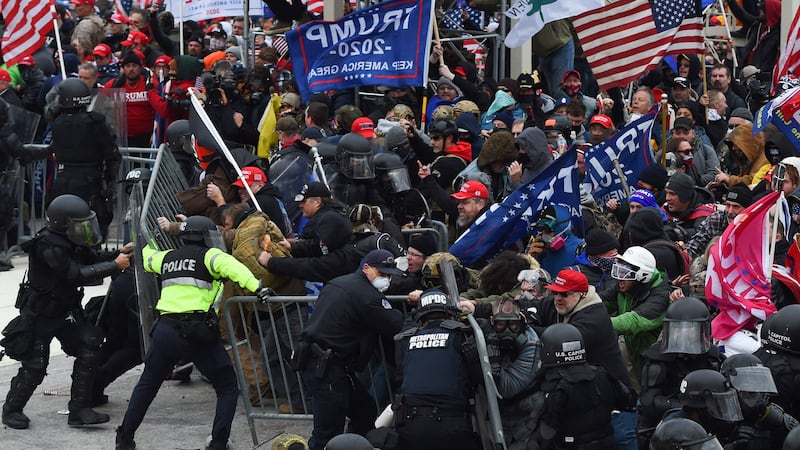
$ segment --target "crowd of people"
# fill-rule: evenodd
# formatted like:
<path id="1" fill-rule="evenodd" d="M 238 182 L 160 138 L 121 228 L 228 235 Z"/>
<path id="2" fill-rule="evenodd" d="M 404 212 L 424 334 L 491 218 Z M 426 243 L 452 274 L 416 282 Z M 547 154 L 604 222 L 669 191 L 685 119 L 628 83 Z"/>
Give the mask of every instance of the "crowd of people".
<path id="1" fill-rule="evenodd" d="M 227 448 L 239 390 L 256 406 L 268 388 L 268 373 L 298 373 L 277 390 L 282 413 L 313 413 L 314 424 L 307 448 L 458 449 L 482 448 L 474 423 L 475 397 L 484 383 L 476 339 L 485 341 L 497 392 L 506 448 L 634 449 L 639 448 L 800 448 L 797 393 L 800 281 L 791 276 L 800 247 L 800 161 L 791 138 L 771 124 L 754 134 L 754 113 L 771 98 L 765 85 L 776 63 L 780 0 L 728 2 L 746 33 L 743 47 L 727 42 L 703 55 L 681 54 L 644 75 L 628 89 L 599 90 L 567 18 L 548 25 L 533 38 L 537 68 L 513 78 L 479 71 L 472 54 L 457 44 L 433 44 L 429 60 L 433 88 L 371 86 L 367 98 L 352 89 L 316 93 L 303 100 L 280 26 L 308 16 L 276 7 L 274 23 L 251 23 L 246 37 L 243 18 L 179 23 L 156 3 L 122 16 L 100 0 L 72 0 L 70 10 L 57 6 L 63 54 L 52 57 L 55 43 L 0 71 L 0 152 L 3 168 L 45 159 L 47 226 L 23 247 L 30 255 L 30 283 L 18 306 L 34 336 L 3 406 L 2 423 L 17 430 L 31 426 L 22 410 L 45 375 L 50 341 L 56 336 L 75 359 L 68 425 L 81 426 L 108 422 L 112 418 L 91 408 L 107 403 L 103 388 L 142 360 L 146 365 L 117 433 L 116 448 L 135 449 L 134 435 L 166 375 L 178 361 L 192 361 L 217 391 L 217 411 L 207 449 Z M 145 270 L 162 276 L 149 354 L 123 343 L 116 354 L 96 324 L 84 319 L 81 287 L 110 276 L 130 287 L 130 244 L 118 252 L 100 252 L 97 243 L 112 236 L 115 206 L 128 200 L 118 193 L 120 147 L 157 148 L 174 156 L 190 188 L 177 194 L 182 211 L 160 211 L 159 230 L 182 240 L 179 249 L 144 248 Z M 641 170 L 627 198 L 599 202 L 585 183 L 579 194 L 584 226 L 579 230 L 565 205 L 553 204 L 535 212 L 526 236 L 485 260 L 467 265 L 445 250 L 490 210 L 573 148 L 582 182 L 588 150 L 659 106 L 662 93 L 668 95 L 646 151 L 666 161 Z M 705 301 L 710 249 L 744 210 L 772 192 L 784 192 L 792 221 L 777 223 L 769 235 L 775 246 L 767 317 L 742 317 L 735 338 L 712 336 L 711 324 L 720 305 Z M 261 334 L 266 360 L 242 357 L 246 386 L 239 386 L 222 340 L 234 339 L 217 325 L 221 301 L 253 292 L 262 303 L 240 326 Z M 44 117 L 34 139 L 49 144 L 47 151 L 26 149 L 13 131 L 14 115 L 24 110 Z M 196 95 L 233 157 L 217 152 L 190 118 L 190 95 Z M 381 339 L 388 351 L 380 372 L 397 396 L 389 398 L 363 376 Z M 110 297 L 110 310 L 123 314 L 121 341 L 136 341 L 138 318 L 129 307 L 131 296 Z M 269 156 L 260 152 L 260 121 L 272 98 L 280 99 Z M 268 301 L 272 295 L 306 295 L 308 282 L 322 286 L 312 310 L 304 303 L 277 306 Z M 15 221 L 0 217 L 0 229 L 13 236 L 28 218 Z M 126 177 L 127 185 L 151 182 L 147 166 Z M 376 428 L 377 404 L 394 412 L 389 425 Z M 779 80 L 774 96 L 800 85 L 791 74 Z M 0 211 L 23 208 L 9 196 L 0 201 Z M 465 322 L 466 313 L 478 319 L 480 337 Z M 403 295 L 403 303 L 387 301 L 386 295 Z"/>

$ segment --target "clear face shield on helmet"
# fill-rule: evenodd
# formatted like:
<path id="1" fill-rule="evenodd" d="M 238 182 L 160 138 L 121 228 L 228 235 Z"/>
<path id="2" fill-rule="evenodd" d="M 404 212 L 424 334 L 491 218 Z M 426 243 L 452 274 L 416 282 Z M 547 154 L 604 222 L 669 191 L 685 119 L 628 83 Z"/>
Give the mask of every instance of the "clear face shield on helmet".
<path id="1" fill-rule="evenodd" d="M 386 190 L 390 193 L 399 193 L 409 191 L 411 188 L 410 178 L 406 167 L 403 167 L 386 170 L 381 176 L 381 181 Z"/>
<path id="2" fill-rule="evenodd" d="M 739 367 L 732 370 L 728 375 L 731 384 L 740 394 L 745 393 L 759 393 L 776 395 L 778 391 L 771 373 L 770 369 L 766 367 L 752 366 L 747 367 Z"/>
<path id="3" fill-rule="evenodd" d="M 711 348 L 711 327 L 708 321 L 663 321 L 662 350 L 663 353 L 685 354 L 704 354 Z"/>
<path id="4" fill-rule="evenodd" d="M 203 241 L 205 245 L 209 248 L 217 248 L 227 253 L 227 248 L 223 238 L 222 233 L 218 230 L 206 230 L 203 235 Z"/>
<path id="5" fill-rule="evenodd" d="M 709 415 L 714 418 L 728 422 L 737 422 L 744 419 L 740 406 L 737 393 L 734 389 L 730 389 L 725 392 L 719 393 L 709 393 L 706 397 L 706 405 Z"/>
<path id="6" fill-rule="evenodd" d="M 682 443 L 680 448 L 684 450 L 723 450 L 723 447 L 715 436 L 710 435 L 709 437 L 698 442 L 698 441 L 687 443 Z"/>
<path id="7" fill-rule="evenodd" d="M 71 218 L 67 224 L 66 235 L 69 240 L 73 243 L 80 246 L 90 247 L 101 243 L 103 239 L 95 212 L 93 210 L 88 217 L 80 219 Z"/>
<path id="8" fill-rule="evenodd" d="M 373 156 L 372 154 L 353 154 L 348 152 L 344 152 L 341 157 L 340 164 L 340 169 L 341 173 L 351 179 L 373 179 L 375 175 Z"/>

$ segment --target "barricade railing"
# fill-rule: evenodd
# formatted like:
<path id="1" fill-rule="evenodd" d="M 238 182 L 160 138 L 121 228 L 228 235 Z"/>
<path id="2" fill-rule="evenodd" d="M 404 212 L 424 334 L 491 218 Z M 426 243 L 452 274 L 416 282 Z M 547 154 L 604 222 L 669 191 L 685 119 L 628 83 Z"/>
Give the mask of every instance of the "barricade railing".
<path id="1" fill-rule="evenodd" d="M 272 296 L 267 303 L 260 303 L 254 296 L 234 296 L 224 301 L 220 308 L 220 319 L 224 322 L 223 337 L 229 345 L 243 400 L 249 428 L 254 446 L 260 446 L 255 420 L 313 420 L 310 395 L 305 389 L 298 373 L 292 370 L 290 364 L 291 356 L 308 320 L 309 307 L 316 301 L 317 296 Z M 476 337 L 485 387 L 480 389 L 475 410 L 476 426 L 487 449 L 505 449 L 502 426 L 497 401 L 499 397 L 492 376 L 482 332 L 476 321 L 469 315 L 469 322 Z M 379 350 L 359 377 L 374 399 L 376 411 L 381 412 L 392 400 L 391 379 L 395 361 L 388 361 L 380 338 Z M 386 296 L 391 303 L 397 305 L 405 312 L 406 295 Z"/>

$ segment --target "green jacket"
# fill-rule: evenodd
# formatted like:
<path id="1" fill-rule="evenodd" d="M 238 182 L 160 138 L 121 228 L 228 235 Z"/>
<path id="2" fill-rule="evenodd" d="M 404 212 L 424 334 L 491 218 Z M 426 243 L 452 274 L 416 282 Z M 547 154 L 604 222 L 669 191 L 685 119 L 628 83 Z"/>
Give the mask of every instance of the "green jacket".
<path id="1" fill-rule="evenodd" d="M 669 304 L 670 289 L 663 272 L 657 271 L 650 283 L 640 283 L 630 292 L 623 293 L 619 292 L 618 285 L 604 293 L 603 302 L 611 316 L 612 325 L 617 334 L 624 336 L 630 359 L 636 374 L 640 374 L 641 368 L 640 355 L 656 341 L 661 331 L 663 316 Z"/>

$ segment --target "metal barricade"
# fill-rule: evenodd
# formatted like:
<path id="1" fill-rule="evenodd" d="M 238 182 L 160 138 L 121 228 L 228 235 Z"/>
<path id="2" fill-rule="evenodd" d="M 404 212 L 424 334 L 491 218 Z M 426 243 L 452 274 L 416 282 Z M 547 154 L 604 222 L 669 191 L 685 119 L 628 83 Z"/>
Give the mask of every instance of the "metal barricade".
<path id="1" fill-rule="evenodd" d="M 223 337 L 230 346 L 230 350 L 237 376 L 253 444 L 260 446 L 255 420 L 312 420 L 311 400 L 298 374 L 291 369 L 289 361 L 308 319 L 308 305 L 316 300 L 317 296 L 272 296 L 265 305 L 252 296 L 234 296 L 224 301 L 220 308 L 220 319 L 224 322 Z M 470 314 L 469 322 L 475 334 L 485 386 L 480 389 L 477 395 L 475 411 L 476 426 L 486 449 L 506 449 L 497 401 L 499 397 L 492 375 L 482 331 Z M 380 412 L 393 398 L 387 367 L 394 367 L 393 361 L 386 365 L 386 355 L 383 346 L 379 345 L 379 352 L 375 355 L 365 371 L 359 375 L 375 401 L 376 411 Z M 386 296 L 390 302 L 405 305 L 407 296 Z"/>

